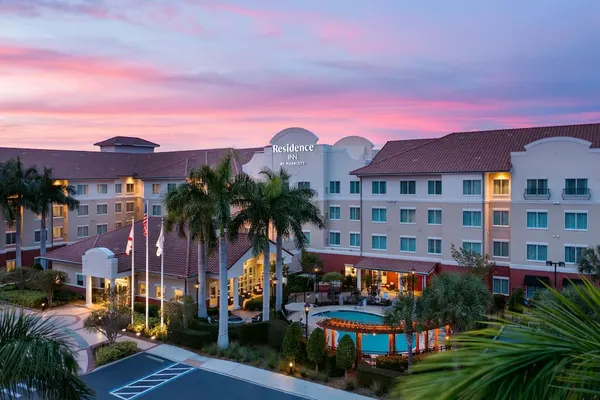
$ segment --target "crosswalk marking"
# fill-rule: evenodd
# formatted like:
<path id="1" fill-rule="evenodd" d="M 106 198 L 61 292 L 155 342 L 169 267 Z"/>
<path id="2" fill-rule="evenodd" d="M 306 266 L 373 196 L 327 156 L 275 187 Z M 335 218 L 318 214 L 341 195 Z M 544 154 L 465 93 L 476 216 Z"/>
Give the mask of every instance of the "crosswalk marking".
<path id="1" fill-rule="evenodd" d="M 169 366 L 121 387 L 111 390 L 110 394 L 123 400 L 132 400 L 144 394 L 157 388 L 170 381 L 178 378 L 196 369 L 197 368 L 183 364 L 177 363 Z"/>
<path id="2" fill-rule="evenodd" d="M 23 393 L 20 393 L 12 391 L 8 389 L 2 389 L 0 392 L 1 393 L 8 396 L 9 399 L 15 398 L 16 399 L 22 397 Z M 26 384 L 22 383 L 18 383 L 16 386 L 23 389 L 27 392 L 36 392 L 35 388 L 31 388 L 26 385 Z M 0 398 L 4 398 L 4 396 L 0 396 Z"/>

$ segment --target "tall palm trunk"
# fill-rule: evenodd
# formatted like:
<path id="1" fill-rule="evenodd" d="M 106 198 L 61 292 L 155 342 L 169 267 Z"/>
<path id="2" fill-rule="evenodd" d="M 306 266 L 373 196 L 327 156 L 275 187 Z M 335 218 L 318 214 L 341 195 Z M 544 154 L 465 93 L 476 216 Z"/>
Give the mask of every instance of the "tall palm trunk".
<path id="1" fill-rule="evenodd" d="M 46 222 L 47 214 L 44 210 L 41 214 L 40 229 L 40 256 L 43 257 L 46 253 Z M 46 268 L 46 260 L 44 259 L 40 259 L 41 264 L 45 270 Z"/>
<path id="2" fill-rule="evenodd" d="M 228 272 L 227 267 L 227 243 L 225 237 L 225 230 L 222 226 L 220 230 L 219 241 L 219 282 L 220 286 L 219 301 L 219 331 L 217 344 L 219 348 L 223 349 L 228 348 L 229 344 L 228 327 L 228 302 L 227 281 L 228 283 L 227 274 Z"/>
<path id="3" fill-rule="evenodd" d="M 270 241 L 265 248 L 263 253 L 264 257 L 263 266 L 263 321 L 269 321 L 270 305 Z"/>
<path id="4" fill-rule="evenodd" d="M 15 247 L 16 255 L 16 267 L 18 268 L 22 266 L 22 257 L 21 242 L 22 244 L 21 237 L 22 233 L 21 224 L 22 217 L 21 210 L 21 205 L 19 204 L 16 209 L 15 217 L 16 229 L 16 249 Z"/>
<path id="5" fill-rule="evenodd" d="M 279 312 L 282 308 L 283 292 L 283 277 L 282 273 L 283 261 L 283 240 L 281 235 L 277 234 L 276 241 L 276 295 L 276 299 L 275 310 Z"/>
<path id="6" fill-rule="evenodd" d="M 405 332 L 406 342 L 407 342 L 408 356 L 408 372 L 410 373 L 413 362 L 413 344 L 412 346 L 413 332 L 411 331 L 407 331 L 409 332 Z"/>
<path id="7" fill-rule="evenodd" d="M 206 265 L 207 261 L 206 256 L 206 248 L 204 240 L 199 240 L 198 243 L 198 305 L 198 316 L 202 318 L 207 318 L 206 295 Z"/>

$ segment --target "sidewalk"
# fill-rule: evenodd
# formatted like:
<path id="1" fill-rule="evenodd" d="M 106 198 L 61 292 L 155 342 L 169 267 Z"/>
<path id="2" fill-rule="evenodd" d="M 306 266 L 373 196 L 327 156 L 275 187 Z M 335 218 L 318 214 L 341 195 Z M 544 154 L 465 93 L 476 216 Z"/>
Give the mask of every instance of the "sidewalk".
<path id="1" fill-rule="evenodd" d="M 163 344 L 146 351 L 146 353 L 166 358 L 176 362 L 184 363 L 210 372 L 217 373 L 248 382 L 310 399 L 319 400 L 366 400 L 371 398 L 348 392 L 311 382 L 238 363 L 201 356 L 189 351 L 174 346 Z"/>

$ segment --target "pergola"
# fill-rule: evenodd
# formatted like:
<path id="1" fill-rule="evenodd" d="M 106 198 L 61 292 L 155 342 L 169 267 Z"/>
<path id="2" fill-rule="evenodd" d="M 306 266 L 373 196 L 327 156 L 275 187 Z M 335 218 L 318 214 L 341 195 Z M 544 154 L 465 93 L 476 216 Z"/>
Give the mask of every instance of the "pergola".
<path id="1" fill-rule="evenodd" d="M 325 339 L 326 343 L 328 335 L 331 335 L 332 348 L 335 349 L 335 331 L 352 332 L 356 334 L 356 340 L 357 360 L 360 360 L 362 356 L 362 340 L 363 334 L 388 334 L 388 354 L 396 354 L 396 334 L 404 333 L 404 325 L 394 326 L 379 324 L 371 324 L 356 322 L 335 318 L 329 318 L 317 322 L 317 325 L 324 330 Z M 440 328 L 428 323 L 423 331 L 425 347 L 429 345 L 429 331 L 434 329 L 434 350 L 439 350 L 439 332 Z M 445 329 L 446 340 L 450 338 L 450 326 L 446 324 Z M 417 335 L 416 346 L 416 353 L 420 353 L 420 342 Z"/>

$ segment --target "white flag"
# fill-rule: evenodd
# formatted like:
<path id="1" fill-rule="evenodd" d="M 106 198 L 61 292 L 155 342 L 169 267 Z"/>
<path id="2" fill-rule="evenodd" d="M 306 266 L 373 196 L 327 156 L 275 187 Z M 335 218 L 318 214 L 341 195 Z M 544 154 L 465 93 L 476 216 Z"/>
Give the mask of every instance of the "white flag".
<path id="1" fill-rule="evenodd" d="M 157 256 L 161 256 L 163 252 L 164 248 L 164 235 L 163 228 L 161 225 L 161 229 L 160 234 L 158 240 L 156 244 L 157 249 L 156 254 Z"/>
<path id="2" fill-rule="evenodd" d="M 133 246 L 134 228 L 134 224 L 132 224 L 128 239 L 126 247 L 126 255 L 129 255 L 131 251 Z"/>

